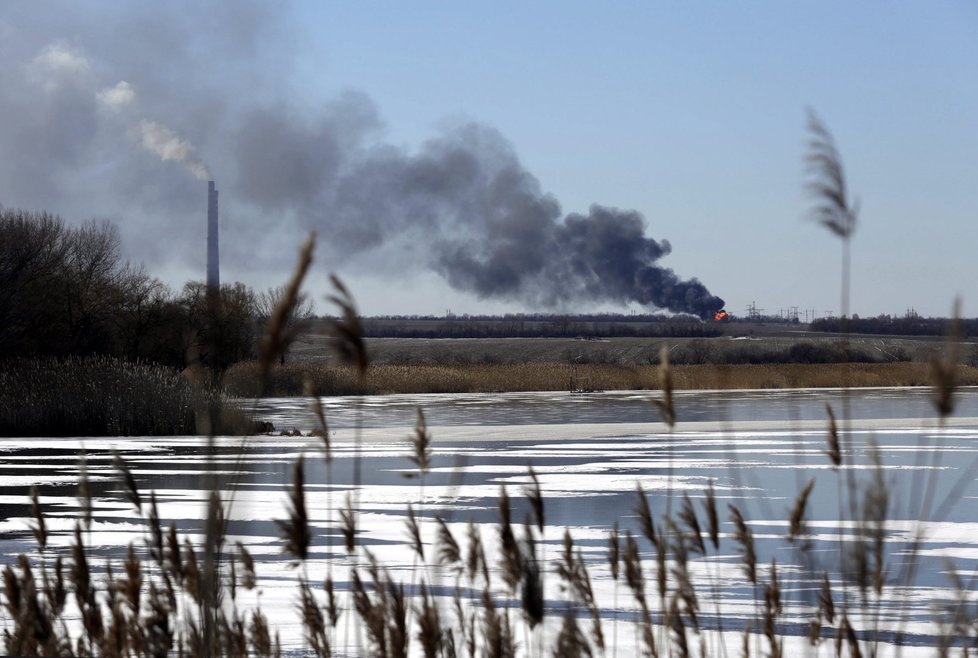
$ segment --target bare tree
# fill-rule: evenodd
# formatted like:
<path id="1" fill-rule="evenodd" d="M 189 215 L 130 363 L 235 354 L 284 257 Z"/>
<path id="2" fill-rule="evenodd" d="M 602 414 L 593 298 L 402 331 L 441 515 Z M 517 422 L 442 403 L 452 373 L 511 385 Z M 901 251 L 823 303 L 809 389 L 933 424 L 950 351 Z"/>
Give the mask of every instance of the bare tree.
<path id="1" fill-rule="evenodd" d="M 260 323 L 267 323 L 287 291 L 286 286 L 276 286 L 255 293 L 255 301 L 256 315 Z M 291 329 L 302 330 L 314 316 L 313 304 L 311 299 L 305 292 L 300 292 L 285 318 L 285 329 Z M 280 355 L 279 360 L 281 364 L 285 363 L 287 350 L 283 350 Z"/>

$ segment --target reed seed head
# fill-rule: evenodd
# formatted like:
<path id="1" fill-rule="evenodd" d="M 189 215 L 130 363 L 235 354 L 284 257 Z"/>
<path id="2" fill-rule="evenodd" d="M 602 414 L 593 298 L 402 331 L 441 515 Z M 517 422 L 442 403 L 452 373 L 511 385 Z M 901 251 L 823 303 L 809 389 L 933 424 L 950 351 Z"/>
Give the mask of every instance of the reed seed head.
<path id="1" fill-rule="evenodd" d="M 316 422 L 316 426 L 312 432 L 313 435 L 319 437 L 322 441 L 324 456 L 327 463 L 331 462 L 332 457 L 331 450 L 331 443 L 329 429 L 322 401 L 316 389 L 315 383 L 311 375 L 307 374 L 304 379 L 304 392 L 306 396 L 312 398 L 310 408 L 314 415 Z"/>
<path id="2" fill-rule="evenodd" d="M 499 528 L 500 540 L 501 565 L 503 572 L 503 579 L 509 588 L 511 592 L 515 592 L 518 585 L 522 579 L 522 569 L 523 561 L 519 546 L 516 540 L 511 521 L 511 511 L 509 499 L 506 489 L 502 486 L 498 504 L 500 516 Z"/>
<path id="3" fill-rule="evenodd" d="M 828 449 L 826 453 L 834 467 L 839 467 L 842 462 L 842 457 L 840 443 L 835 414 L 830 404 L 826 403 L 826 410 L 829 418 L 828 437 Z"/>
<path id="4" fill-rule="evenodd" d="M 420 534 L 420 529 L 413 509 L 413 505 L 408 503 L 406 522 L 409 536 L 412 548 L 421 560 L 424 561 L 424 548 Z"/>
<path id="5" fill-rule="evenodd" d="M 123 479 L 124 490 L 127 500 L 129 500 L 140 514 L 142 513 L 142 500 L 134 478 L 128 466 L 117 451 L 113 451 L 113 465 Z"/>
<path id="6" fill-rule="evenodd" d="M 418 627 L 417 638 L 422 648 L 425 658 L 437 658 L 442 647 L 444 635 L 441 624 L 437 606 L 429 592 L 423 578 L 420 585 L 420 608 L 415 608 L 418 616 Z"/>
<path id="7" fill-rule="evenodd" d="M 422 477 L 427 474 L 431 466 L 432 454 L 432 438 L 426 427 L 426 423 L 422 409 L 419 407 L 416 411 L 416 424 L 414 434 L 410 437 L 411 445 L 413 450 L 408 458 L 417 466 L 419 474 Z"/>
<path id="8" fill-rule="evenodd" d="M 806 532 L 805 515 L 807 505 L 807 501 L 815 483 L 815 479 L 812 478 L 797 497 L 793 506 L 791 513 L 789 526 L 788 541 L 793 543 Z M 806 541 L 802 545 L 802 549 L 807 549 L 811 543 Z"/>
<path id="9" fill-rule="evenodd" d="M 43 514 L 39 500 L 37 485 L 32 485 L 31 490 L 31 503 L 32 515 L 35 521 L 35 525 L 31 526 L 32 533 L 37 543 L 39 550 L 43 551 L 47 545 L 47 538 L 48 536 Z"/>
<path id="10" fill-rule="evenodd" d="M 637 503 L 634 512 L 638 515 L 643 534 L 652 545 L 658 545 L 658 539 L 649 505 L 648 499 L 640 483 L 636 483 L 636 487 Z"/>
<path id="11" fill-rule="evenodd" d="M 357 310 L 351 294 L 341 280 L 335 275 L 331 275 L 330 279 L 335 290 L 335 294 L 327 296 L 327 299 L 338 307 L 340 311 L 340 318 L 332 321 L 330 327 L 333 340 L 333 347 L 343 362 L 355 365 L 361 378 L 365 376 L 369 363 L 369 359 Z"/>
<path id="12" fill-rule="evenodd" d="M 461 552 L 459 546 L 441 515 L 436 517 L 437 529 L 437 536 L 439 548 L 439 562 L 443 565 L 447 566 L 460 567 L 461 563 Z"/>
<path id="13" fill-rule="evenodd" d="M 673 389 L 672 374 L 669 359 L 669 347 L 663 346 L 660 351 L 658 372 L 659 376 L 659 385 L 663 395 L 662 399 L 653 400 L 654 405 L 658 408 L 664 422 L 672 429 L 676 422 L 676 416 L 673 398 Z"/>
<path id="14" fill-rule="evenodd" d="M 542 535 L 545 523 L 544 504 L 544 500 L 540 486 L 539 480 L 532 466 L 529 466 L 528 473 L 532 484 L 524 487 L 523 491 L 530 504 L 538 530 Z"/>
<path id="15" fill-rule="evenodd" d="M 81 452 L 79 455 L 79 480 L 77 497 L 82 514 L 82 518 L 86 529 L 90 529 L 92 521 L 92 498 L 85 453 Z"/>
<path id="16" fill-rule="evenodd" d="M 617 581 L 619 573 L 620 559 L 620 538 L 618 520 L 614 521 L 613 529 L 609 535 L 608 562 L 613 581 Z"/>
<path id="17" fill-rule="evenodd" d="M 288 507 L 289 519 L 284 521 L 278 520 L 276 522 L 282 533 L 282 537 L 286 543 L 282 551 L 292 555 L 297 562 L 304 562 L 308 556 L 308 549 L 311 542 L 311 533 L 306 509 L 304 491 L 304 457 L 300 456 L 293 465 L 293 487 L 289 497 L 289 503 Z"/>
<path id="18" fill-rule="evenodd" d="M 806 188 L 816 203 L 812 211 L 813 218 L 843 240 L 849 240 L 855 230 L 858 213 L 858 203 L 850 201 L 843 164 L 832 135 L 813 111 L 809 109 L 807 126 L 809 135 L 808 150 L 805 156 L 806 172 L 808 176 Z"/>
<path id="19" fill-rule="evenodd" d="M 250 553 L 240 541 L 236 541 L 236 546 L 238 551 L 238 555 L 243 567 L 243 573 L 241 579 L 241 584 L 244 589 L 251 590 L 255 588 L 256 584 L 256 577 L 254 560 Z"/>
<path id="20" fill-rule="evenodd" d="M 753 585 L 757 585 L 756 560 L 756 555 L 753 536 L 752 532 L 746 523 L 741 513 L 737 507 L 731 504 L 727 504 L 731 514 L 730 520 L 735 524 L 735 539 L 741 546 L 741 550 L 743 566 L 748 579 Z"/>
<path id="21" fill-rule="evenodd" d="M 688 495 L 684 493 L 683 498 L 678 517 L 687 526 L 689 539 L 693 548 L 703 556 L 706 552 L 701 529 L 692 503 Z"/>
<path id="22" fill-rule="evenodd" d="M 933 403 L 939 415 L 943 418 L 951 415 L 954 410 L 954 392 L 956 388 L 959 358 L 961 330 L 960 313 L 961 304 L 960 299 L 956 297 L 952 313 L 952 320 L 945 343 L 945 349 L 943 354 L 939 356 L 935 354 L 931 360 L 931 378 L 933 382 Z"/>
<path id="23" fill-rule="evenodd" d="M 299 325 L 290 325 L 289 320 L 300 298 L 300 288 L 311 263 L 316 237 L 313 231 L 300 248 L 299 255 L 295 270 L 269 319 L 266 332 L 259 345 L 260 382 L 264 391 L 267 384 L 270 370 L 275 361 L 287 352 L 288 348 L 297 336 L 300 329 Z"/>
<path id="24" fill-rule="evenodd" d="M 344 539 L 344 545 L 348 554 L 352 554 L 355 550 L 357 529 L 356 518 L 356 514 L 353 509 L 351 496 L 347 492 L 346 499 L 346 504 L 345 508 L 339 511 L 341 523 L 341 529 Z"/>
<path id="25" fill-rule="evenodd" d="M 718 512 L 713 481 L 711 480 L 708 486 L 703 503 L 707 518 L 707 532 L 715 551 L 719 549 L 719 529 Z"/>

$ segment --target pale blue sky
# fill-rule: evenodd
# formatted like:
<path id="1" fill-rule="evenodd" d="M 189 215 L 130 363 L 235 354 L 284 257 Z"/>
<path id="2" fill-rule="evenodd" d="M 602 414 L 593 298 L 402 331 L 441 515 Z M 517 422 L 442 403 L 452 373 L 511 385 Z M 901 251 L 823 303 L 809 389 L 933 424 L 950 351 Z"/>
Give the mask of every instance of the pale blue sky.
<path id="1" fill-rule="evenodd" d="M 449 125 L 470 120 L 496 128 L 512 145 L 524 165 L 568 212 L 586 212 L 591 203 L 640 211 L 648 221 L 647 236 L 670 241 L 673 252 L 659 262 L 684 278 L 697 277 L 736 314 L 752 301 L 769 312 L 789 307 L 839 310 L 839 241 L 805 217 L 809 202 L 803 191 L 805 107 L 812 106 L 835 135 L 862 211 L 853 246 L 853 309 L 860 314 L 901 313 L 909 306 L 924 314 L 947 314 L 954 296 L 962 295 L 966 314 L 978 316 L 978 2 L 758 2 L 491 2 L 303 2 L 287 5 L 255 3 L 277 22 L 240 50 L 203 51 L 215 77 L 225 72 L 239 84 L 222 99 L 223 106 L 247 105 L 248 84 L 262 104 L 287 103 L 290 117 L 311 116 L 346 90 L 357 90 L 372 99 L 384 127 L 376 140 L 412 152 Z M 319 265 L 346 275 L 368 313 L 527 310 L 518 302 L 486 301 L 452 289 L 432 272 L 399 276 L 382 267 L 349 267 L 343 261 Z M 67 40 L 97 60 L 106 82 L 127 79 L 139 89 L 138 68 L 116 73 L 111 55 L 100 52 L 90 14 L 75 25 L 44 19 L 24 4 L 18 10 L 0 9 L 0 49 L 5 35 L 21 42 L 25 58 L 48 42 Z M 261 286 L 276 275 L 228 258 L 224 275 Z M 148 250 L 149 265 L 177 281 L 199 262 L 170 260 Z M 219 169 L 232 145 L 198 137 L 202 156 Z M 22 206 L 16 186 L 0 177 L 0 204 Z M 205 88 L 213 78 L 203 77 L 183 90 L 178 76 L 171 92 L 186 95 Z M 236 187 L 222 185 L 222 207 L 234 216 Z M 101 8 L 123 27 L 133 18 L 110 2 Z M 237 22 L 234 4 L 214 3 L 207 10 Z M 85 205 L 80 214 L 113 216 L 113 211 Z M 74 205 L 53 203 L 55 209 L 69 214 Z M 285 232 L 280 243 L 288 244 L 298 232 Z M 186 132 L 190 119 L 172 122 Z M 153 67 L 149 54 L 140 66 Z"/>

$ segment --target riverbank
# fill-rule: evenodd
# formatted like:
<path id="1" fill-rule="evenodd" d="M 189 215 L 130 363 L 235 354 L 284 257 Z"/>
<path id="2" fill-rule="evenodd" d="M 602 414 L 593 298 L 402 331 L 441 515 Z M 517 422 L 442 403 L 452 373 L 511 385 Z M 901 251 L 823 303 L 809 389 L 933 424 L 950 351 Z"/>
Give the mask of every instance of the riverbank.
<path id="1" fill-rule="evenodd" d="M 360 381 L 352 368 L 305 362 L 272 368 L 265 394 L 274 397 L 303 395 L 306 378 L 311 379 L 319 395 L 418 393 L 457 393 L 598 390 L 653 390 L 659 388 L 659 367 L 654 365 L 535 363 L 491 364 L 376 364 L 369 369 L 365 380 Z M 924 386 L 932 384 L 929 364 L 918 362 L 896 363 L 822 364 L 671 365 L 673 385 L 678 390 L 816 388 L 843 387 Z M 228 393 L 248 398 L 257 394 L 258 368 L 253 362 L 234 365 L 226 374 L 224 382 Z M 978 385 L 978 368 L 960 366 L 957 375 L 958 385 Z"/>

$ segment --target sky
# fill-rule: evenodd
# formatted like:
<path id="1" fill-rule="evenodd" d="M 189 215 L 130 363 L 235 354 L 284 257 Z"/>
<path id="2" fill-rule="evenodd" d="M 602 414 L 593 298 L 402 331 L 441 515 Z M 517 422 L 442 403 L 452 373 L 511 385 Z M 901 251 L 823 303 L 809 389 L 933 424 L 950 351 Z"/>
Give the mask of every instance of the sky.
<path id="1" fill-rule="evenodd" d="M 841 241 L 811 218 L 812 199 L 805 192 L 806 111 L 813 109 L 835 137 L 860 214 L 852 242 L 852 311 L 861 315 L 898 314 L 947 315 L 957 295 L 968 317 L 978 313 L 978 4 L 968 1 L 898 2 L 442 2 L 33 2 L 0 2 L 0 206 L 61 214 L 71 224 L 105 218 L 120 227 L 125 256 L 175 288 L 204 275 L 207 178 L 220 188 L 222 279 L 261 289 L 287 280 L 300 242 L 313 230 L 317 235 L 316 261 L 307 286 L 322 311 L 331 271 L 345 280 L 365 314 L 635 311 L 709 312 L 719 304 L 740 315 L 750 303 L 772 315 L 791 307 L 823 314 L 840 312 Z"/>

